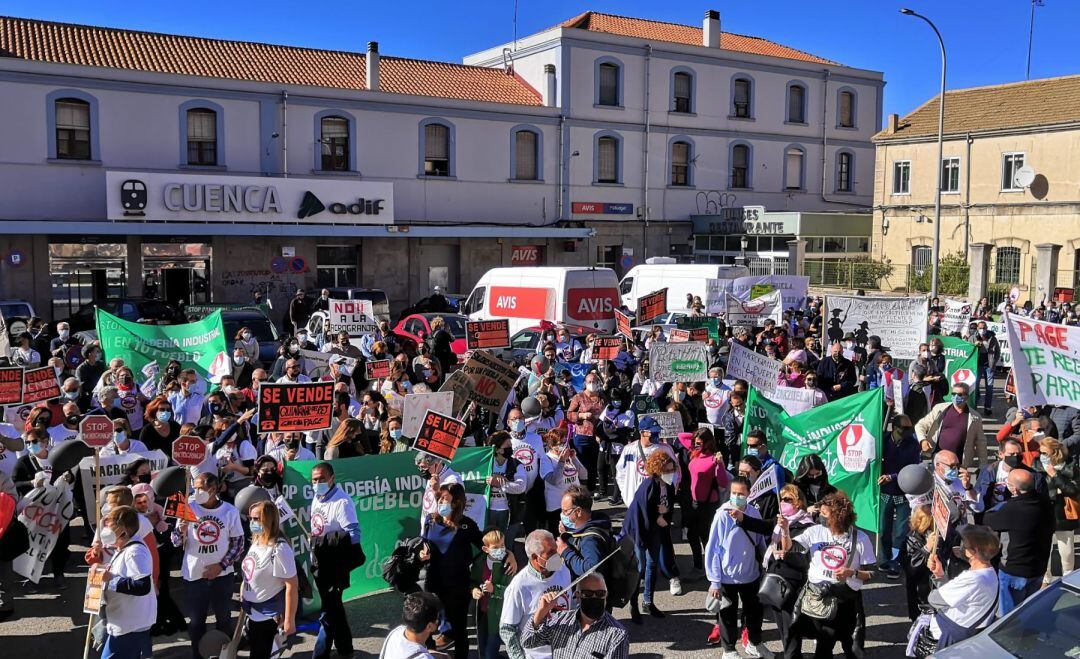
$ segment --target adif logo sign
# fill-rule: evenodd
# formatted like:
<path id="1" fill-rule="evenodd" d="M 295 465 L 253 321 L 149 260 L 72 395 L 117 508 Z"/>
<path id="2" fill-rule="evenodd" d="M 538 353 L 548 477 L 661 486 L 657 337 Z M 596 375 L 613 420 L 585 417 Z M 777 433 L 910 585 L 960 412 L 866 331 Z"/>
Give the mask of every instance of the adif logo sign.
<path id="1" fill-rule="evenodd" d="M 851 423 L 839 433 L 837 449 L 839 460 L 844 469 L 850 472 L 862 472 L 870 461 L 876 459 L 876 437 L 863 425 L 859 423 Z"/>
<path id="2" fill-rule="evenodd" d="M 971 388 L 975 386 L 976 382 L 976 375 L 971 369 L 958 369 L 953 374 L 951 379 L 953 385 L 964 384 Z"/>

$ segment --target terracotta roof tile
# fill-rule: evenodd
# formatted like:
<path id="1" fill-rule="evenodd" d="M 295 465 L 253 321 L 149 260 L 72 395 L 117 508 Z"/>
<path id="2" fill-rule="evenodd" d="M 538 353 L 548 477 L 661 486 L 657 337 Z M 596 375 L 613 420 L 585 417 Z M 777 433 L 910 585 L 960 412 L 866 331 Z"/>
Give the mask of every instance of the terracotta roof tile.
<path id="1" fill-rule="evenodd" d="M 35 61 L 239 80 L 360 90 L 366 88 L 366 56 L 362 53 L 313 49 L 251 42 L 232 41 L 51 22 L 0 16 L 0 56 Z M 541 105 L 541 95 L 521 79 L 498 69 L 422 60 L 382 56 L 380 67 L 381 90 L 385 92 L 456 99 L 537 106 Z"/>
<path id="2" fill-rule="evenodd" d="M 703 41 L 702 28 L 693 26 L 588 11 L 562 23 L 559 27 L 580 29 L 651 40 L 701 46 Z M 824 64 L 837 64 L 829 60 L 758 37 L 722 32 L 720 44 L 721 49 L 760 55 Z"/>
<path id="3" fill-rule="evenodd" d="M 990 86 L 946 91 L 944 133 L 950 135 L 985 131 L 1043 126 L 1080 122 L 1080 74 Z M 914 138 L 937 135 L 939 107 L 937 94 L 933 98 L 900 120 L 898 130 L 890 134 L 887 128 L 873 137 L 877 141 Z"/>

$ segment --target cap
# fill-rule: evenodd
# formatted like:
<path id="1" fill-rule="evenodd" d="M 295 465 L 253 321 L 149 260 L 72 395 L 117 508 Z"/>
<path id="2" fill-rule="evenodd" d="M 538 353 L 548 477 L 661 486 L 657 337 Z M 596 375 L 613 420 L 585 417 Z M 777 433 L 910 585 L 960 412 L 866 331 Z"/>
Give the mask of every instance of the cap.
<path id="1" fill-rule="evenodd" d="M 647 431 L 653 434 L 659 434 L 661 430 L 660 424 L 653 417 L 645 416 L 639 420 L 639 432 L 643 432 Z"/>
<path id="2" fill-rule="evenodd" d="M 855 337 L 856 338 L 854 333 L 849 331 L 849 332 L 845 333 L 843 340 L 855 340 Z"/>
<path id="3" fill-rule="evenodd" d="M 137 483 L 131 487 L 131 489 L 133 496 L 137 496 L 145 494 L 149 496 L 151 499 L 154 498 L 154 493 L 150 484 L 146 483 Z"/>

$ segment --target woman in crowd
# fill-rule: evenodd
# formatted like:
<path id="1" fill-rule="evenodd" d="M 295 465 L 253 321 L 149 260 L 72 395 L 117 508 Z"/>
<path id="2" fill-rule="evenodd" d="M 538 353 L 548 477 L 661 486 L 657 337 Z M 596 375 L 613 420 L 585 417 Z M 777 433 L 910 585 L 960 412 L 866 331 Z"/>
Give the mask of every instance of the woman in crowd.
<path id="1" fill-rule="evenodd" d="M 566 416 L 558 395 L 554 390 L 554 384 L 552 384 L 552 389 L 547 393 L 539 392 L 534 396 L 541 406 L 541 414 L 536 423 L 536 432 L 543 434 L 560 426 L 563 422 Z"/>
<path id="2" fill-rule="evenodd" d="M 1056 523 L 1054 538 L 1060 559 L 1063 575 L 1068 574 L 1074 569 L 1075 559 L 1075 532 L 1080 524 L 1080 507 L 1076 504 L 1080 495 L 1080 466 L 1075 458 L 1070 456 L 1068 447 L 1057 439 L 1045 438 L 1039 442 L 1039 459 L 1035 466 L 1035 470 L 1044 474 L 1051 503 L 1054 507 Z M 1043 584 L 1048 584 L 1052 579 L 1052 560 L 1048 562 Z"/>
<path id="3" fill-rule="evenodd" d="M 119 484 L 130 487 L 140 484 L 150 484 L 152 477 L 152 470 L 150 460 L 141 458 L 129 464 L 124 470 L 124 473 Z"/>
<path id="4" fill-rule="evenodd" d="M 234 338 L 234 350 L 242 350 L 248 363 L 257 366 L 259 365 L 260 347 L 258 340 L 247 326 L 239 328 Z"/>
<path id="5" fill-rule="evenodd" d="M 784 532 L 795 538 L 814 525 L 813 517 L 807 511 L 806 499 L 801 489 L 793 484 L 786 484 L 780 491 L 779 517 L 771 537 L 771 543 L 766 551 L 764 564 L 767 572 L 785 581 L 791 594 L 785 602 L 763 602 L 770 618 L 776 623 L 784 645 L 783 657 L 800 657 L 801 648 L 791 641 L 795 638 L 791 633 L 794 621 L 795 596 L 805 584 L 808 566 L 807 557 L 804 553 L 783 551 L 781 545 Z"/>
<path id="6" fill-rule="evenodd" d="M 279 632 L 286 639 L 297 631 L 295 619 L 298 608 L 298 580 L 294 553 L 280 526 L 278 510 L 272 502 L 263 501 L 253 505 L 249 511 L 251 538 L 251 545 L 242 563 L 243 581 L 242 607 L 248 615 L 247 632 L 251 659 L 269 659 L 273 655 L 275 638 Z"/>
<path id="7" fill-rule="evenodd" d="M 550 431 L 543 436 L 553 470 L 544 477 L 544 494 L 546 509 L 546 520 L 543 526 L 553 533 L 557 533 L 560 519 L 562 496 L 571 485 L 580 485 L 587 476 L 586 469 L 578 458 L 574 449 L 568 445 L 566 439 L 567 431 L 561 427 Z"/>
<path id="8" fill-rule="evenodd" d="M 102 543 L 113 550 L 112 558 L 107 565 L 103 579 L 104 587 L 103 598 L 106 624 L 106 639 L 101 655 L 103 659 L 138 659 L 152 657 L 151 629 L 157 617 L 157 603 L 153 585 L 154 578 L 152 557 L 148 549 L 137 536 L 139 528 L 138 513 L 131 507 L 123 506 L 111 511 L 102 519 L 100 533 Z"/>
<path id="9" fill-rule="evenodd" d="M 130 425 L 127 419 L 123 417 L 113 418 L 113 438 L 111 442 L 101 449 L 101 456 L 131 454 L 144 455 L 148 454 L 148 449 L 143 442 L 133 437 Z"/>
<path id="10" fill-rule="evenodd" d="M 704 570 L 703 556 L 704 546 L 708 539 L 711 524 L 719 505 L 727 499 L 730 475 L 725 466 L 723 457 L 717 450 L 717 444 L 711 429 L 701 428 L 694 433 L 692 439 L 692 448 L 688 465 L 690 506 L 684 509 L 683 524 L 687 530 L 687 537 L 693 559 L 694 570 Z"/>
<path id="11" fill-rule="evenodd" d="M 633 539 L 637 550 L 639 566 L 644 576 L 644 587 L 639 614 L 636 594 L 631 606 L 631 614 L 636 623 L 643 612 L 659 619 L 665 616 L 656 606 L 653 597 L 660 572 L 669 579 L 672 592 L 682 590 L 672 542 L 671 529 L 676 492 L 674 485 L 677 477 L 677 464 L 668 452 L 654 451 L 645 461 L 646 478 L 639 487 L 627 509 L 623 530 L 624 534 Z"/>
<path id="12" fill-rule="evenodd" d="M 172 406 L 167 397 L 159 395 L 149 402 L 145 409 L 145 422 L 139 434 L 139 440 L 150 450 L 159 450 L 171 457 L 172 443 L 179 437 L 180 426 L 173 418 Z"/>
<path id="13" fill-rule="evenodd" d="M 363 440 L 365 454 L 376 453 L 378 448 L 378 442 L 383 427 L 389 416 L 389 411 L 385 400 L 382 395 L 376 391 L 363 391 L 361 401 L 362 405 L 359 417 L 364 427 Z"/>
<path id="14" fill-rule="evenodd" d="M 817 454 L 808 454 L 800 460 L 795 477 L 795 484 L 799 486 L 803 493 L 808 504 L 807 508 L 810 513 L 816 515 L 818 511 L 818 503 L 827 496 L 837 491 L 835 487 L 829 484 L 827 470 L 822 459 Z"/>
<path id="15" fill-rule="evenodd" d="M 526 484 L 524 471 L 517 459 L 514 458 L 511 437 L 508 432 L 498 431 L 489 436 L 488 442 L 494 448 L 491 475 L 486 479 L 490 489 L 488 505 L 487 527 L 505 533 L 509 525 L 510 513 L 510 501 L 508 497 L 524 494 Z"/>
<path id="16" fill-rule="evenodd" d="M 219 442 L 215 442 L 215 456 L 218 461 L 218 468 L 225 491 L 223 495 L 230 503 L 239 491 L 251 484 L 255 461 L 258 456 L 253 446 L 247 438 L 246 421 L 252 417 L 255 410 L 250 410 L 238 418 L 226 417 L 221 421 L 215 422 L 214 427 L 218 432 Z"/>
<path id="17" fill-rule="evenodd" d="M 365 454 L 360 437 L 364 429 L 362 423 L 356 418 L 347 418 L 338 425 L 337 429 L 326 446 L 323 459 L 328 460 L 354 457 Z"/>
<path id="18" fill-rule="evenodd" d="M 392 453 L 410 450 L 409 443 L 410 439 L 403 436 L 403 424 L 401 416 L 395 415 L 391 415 L 383 426 L 380 434 L 379 449 L 379 453 Z"/>
<path id="19" fill-rule="evenodd" d="M 900 558 L 901 567 L 904 574 L 906 601 L 909 619 L 913 621 L 920 615 L 927 603 L 927 598 L 931 589 L 931 577 L 927 564 L 934 538 L 933 521 L 929 504 L 913 506 L 909 522 L 909 531 Z"/>

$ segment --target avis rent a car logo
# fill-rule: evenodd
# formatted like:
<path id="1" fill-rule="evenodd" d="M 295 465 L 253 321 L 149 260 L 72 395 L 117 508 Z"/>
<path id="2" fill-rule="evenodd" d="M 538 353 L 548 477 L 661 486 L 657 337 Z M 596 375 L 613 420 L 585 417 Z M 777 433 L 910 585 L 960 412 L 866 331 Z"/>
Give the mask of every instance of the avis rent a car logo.
<path id="1" fill-rule="evenodd" d="M 333 214 L 342 215 L 378 215 L 383 206 L 384 200 L 359 198 L 353 203 L 332 202 L 328 208 L 312 191 L 306 191 L 301 201 L 297 214 L 297 219 L 302 219 L 316 215 L 326 210 Z"/>

